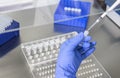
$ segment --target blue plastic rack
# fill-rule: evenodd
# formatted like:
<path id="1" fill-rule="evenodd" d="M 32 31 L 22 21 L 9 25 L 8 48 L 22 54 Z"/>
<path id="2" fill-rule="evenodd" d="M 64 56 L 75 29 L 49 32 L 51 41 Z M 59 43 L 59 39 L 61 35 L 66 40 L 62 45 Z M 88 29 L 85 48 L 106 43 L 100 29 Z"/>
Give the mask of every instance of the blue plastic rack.
<path id="1" fill-rule="evenodd" d="M 12 31 L 14 32 L 1 33 L 0 34 L 0 46 L 4 44 L 8 41 L 14 37 L 19 36 L 19 31 Z M 5 27 L 3 27 L 5 31 L 17 28 L 19 28 L 19 23 L 14 20 L 12 20 L 11 24 L 9 26 Z M 2 27 L 2 26 L 1 25 L 1 27 Z"/>
<path id="2" fill-rule="evenodd" d="M 91 4 L 90 2 L 86 2 L 75 0 L 77 1 L 71 0 L 61 0 L 54 14 L 54 30 L 58 32 L 66 32 L 75 31 L 80 32 L 85 30 L 87 26 L 88 18 L 89 18 L 88 16 L 90 13 Z M 80 17 L 83 16 L 85 17 Z"/>

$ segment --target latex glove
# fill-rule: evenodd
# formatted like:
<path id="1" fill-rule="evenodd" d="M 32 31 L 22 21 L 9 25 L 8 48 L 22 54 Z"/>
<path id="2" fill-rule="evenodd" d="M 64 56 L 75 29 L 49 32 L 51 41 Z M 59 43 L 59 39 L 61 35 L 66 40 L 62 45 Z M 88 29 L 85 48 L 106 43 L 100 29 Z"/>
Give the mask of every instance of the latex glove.
<path id="1" fill-rule="evenodd" d="M 96 42 L 90 42 L 91 38 L 90 36 L 84 37 L 84 35 L 85 34 L 81 33 L 76 36 L 70 39 L 69 39 L 66 41 L 61 45 L 59 55 L 57 61 L 56 67 L 55 78 L 76 78 L 76 73 L 82 61 L 83 60 L 93 53 L 95 50 L 95 48 Z M 77 46 L 81 43 L 83 43 L 83 46 Z"/>

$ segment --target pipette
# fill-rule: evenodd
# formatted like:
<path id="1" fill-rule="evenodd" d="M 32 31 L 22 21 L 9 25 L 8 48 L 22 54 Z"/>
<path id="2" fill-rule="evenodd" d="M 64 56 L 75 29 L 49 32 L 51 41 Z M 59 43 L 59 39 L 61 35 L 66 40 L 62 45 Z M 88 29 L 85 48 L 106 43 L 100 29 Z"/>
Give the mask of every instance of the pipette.
<path id="1" fill-rule="evenodd" d="M 84 33 L 85 37 L 86 36 L 88 35 L 90 30 L 98 23 L 111 11 L 120 4 L 120 0 L 118 0 L 106 11 L 93 23 Z"/>

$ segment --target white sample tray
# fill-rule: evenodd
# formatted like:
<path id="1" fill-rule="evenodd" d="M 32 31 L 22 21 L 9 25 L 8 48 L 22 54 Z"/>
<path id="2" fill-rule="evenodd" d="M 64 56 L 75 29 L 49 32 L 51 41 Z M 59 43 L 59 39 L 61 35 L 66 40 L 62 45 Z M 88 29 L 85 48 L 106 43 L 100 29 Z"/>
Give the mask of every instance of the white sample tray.
<path id="1" fill-rule="evenodd" d="M 24 43 L 21 45 L 22 51 L 26 59 L 31 71 L 34 78 L 55 78 L 55 73 L 56 61 L 58 54 L 60 45 L 66 40 L 76 35 L 78 33 L 74 32 L 70 32 L 72 33 L 62 34 L 64 35 L 59 35 L 52 37 L 47 38 L 35 41 Z M 103 67 L 97 60 L 94 55 L 91 55 L 91 56 L 87 58 L 87 59 L 83 61 L 77 73 L 77 78 L 111 78 L 110 76 Z"/>

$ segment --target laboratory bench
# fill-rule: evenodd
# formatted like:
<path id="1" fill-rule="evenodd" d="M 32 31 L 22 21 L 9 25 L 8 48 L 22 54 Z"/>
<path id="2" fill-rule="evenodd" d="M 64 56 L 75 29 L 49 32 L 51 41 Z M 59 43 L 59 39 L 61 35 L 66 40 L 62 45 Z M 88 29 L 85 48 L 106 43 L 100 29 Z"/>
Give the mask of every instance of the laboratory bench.
<path id="1" fill-rule="evenodd" d="M 13 18 L 19 22 L 21 27 L 19 31 L 20 31 L 20 36 L 12 39 L 8 42 L 1 46 L 0 47 L 0 52 L 5 53 L 5 55 L 0 58 L 0 78 L 32 78 L 32 75 L 30 71 L 24 56 L 21 49 L 21 44 L 23 43 L 41 39 L 48 37 L 54 36 L 57 35 L 62 34 L 64 33 L 55 32 L 54 29 L 54 23 L 53 16 L 56 6 L 57 5 L 50 5 L 48 10 L 48 7 L 41 7 L 36 9 L 36 8 L 27 9 L 19 11 L 5 13 L 5 15 L 11 16 Z M 105 19 L 99 23 L 96 27 L 94 27 L 90 33 L 90 34 L 92 37 L 97 43 L 96 48 L 96 52 L 95 50 L 94 54 L 98 60 L 103 66 L 109 74 L 110 74 L 111 78 L 119 78 L 120 76 L 119 71 L 120 73 L 120 61 L 119 63 L 120 57 L 120 30 L 118 26 L 114 23 L 107 17 L 105 17 Z M 99 8 L 98 7 L 95 9 L 93 9 L 96 14 L 93 13 L 93 14 L 89 16 L 88 28 L 97 18 L 98 18 L 102 11 L 103 10 L 95 11 Z M 45 15 L 42 15 L 43 14 Z"/>

